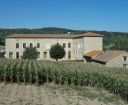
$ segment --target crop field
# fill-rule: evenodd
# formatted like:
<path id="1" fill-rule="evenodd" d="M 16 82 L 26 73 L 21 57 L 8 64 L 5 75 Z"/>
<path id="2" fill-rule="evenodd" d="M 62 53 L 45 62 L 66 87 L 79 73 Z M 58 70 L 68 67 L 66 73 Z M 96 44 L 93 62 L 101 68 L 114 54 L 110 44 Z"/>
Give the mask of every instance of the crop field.
<path id="1" fill-rule="evenodd" d="M 42 85 L 46 83 L 52 83 L 60 85 L 75 86 L 81 86 L 79 87 L 88 86 L 93 86 L 105 89 L 106 90 L 117 95 L 123 99 L 127 101 L 128 101 L 128 69 L 122 69 L 106 68 L 102 66 L 95 65 L 82 63 L 83 62 L 57 62 L 45 61 L 25 60 L 13 60 L 1 59 L 0 62 L 0 81 L 4 83 L 8 83 L 8 82 L 12 83 L 16 83 L 20 84 L 23 83 L 27 85 L 27 84 L 31 84 Z"/>

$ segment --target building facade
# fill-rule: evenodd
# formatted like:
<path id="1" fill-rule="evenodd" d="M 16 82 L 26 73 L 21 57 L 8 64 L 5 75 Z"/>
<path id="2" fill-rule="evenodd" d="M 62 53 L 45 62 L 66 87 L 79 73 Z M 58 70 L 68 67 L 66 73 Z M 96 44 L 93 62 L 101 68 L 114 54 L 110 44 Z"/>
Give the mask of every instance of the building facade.
<path id="1" fill-rule="evenodd" d="M 78 35 L 62 34 L 58 35 L 52 34 L 53 35 L 49 34 L 16 34 L 6 37 L 6 58 L 10 58 L 19 59 L 22 57 L 25 47 L 37 47 L 38 55 L 38 59 L 47 60 L 51 60 L 49 52 L 52 45 L 56 45 L 54 44 L 58 43 L 64 47 L 66 53 L 64 58 L 61 60 L 84 60 L 83 55 L 93 50 L 102 50 L 102 35 L 97 34 L 93 33 L 85 33 L 87 34 Z"/>
<path id="2" fill-rule="evenodd" d="M 102 51 L 92 51 L 84 55 L 84 57 L 86 61 L 86 62 L 100 64 L 100 65 L 104 65 L 108 67 L 112 67 L 116 68 L 114 67 L 119 68 L 128 68 L 128 53 L 126 51 L 112 50 L 108 50 L 104 52 Z"/>

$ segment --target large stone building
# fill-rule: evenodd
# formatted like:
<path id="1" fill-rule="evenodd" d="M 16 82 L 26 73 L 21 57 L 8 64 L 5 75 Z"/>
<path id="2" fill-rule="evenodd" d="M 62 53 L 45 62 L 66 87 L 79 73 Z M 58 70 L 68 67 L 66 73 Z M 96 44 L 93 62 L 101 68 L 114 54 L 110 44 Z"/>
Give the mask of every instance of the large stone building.
<path id="1" fill-rule="evenodd" d="M 37 47 L 38 53 L 38 59 L 49 60 L 51 60 L 49 53 L 51 46 L 57 43 L 58 43 L 63 46 L 66 52 L 66 54 L 64 58 L 61 60 L 84 60 L 83 55 L 91 51 L 96 50 L 102 50 L 102 35 L 97 34 L 93 33 L 84 33 L 86 34 L 79 35 L 61 34 L 63 35 L 47 34 L 16 34 L 6 37 L 6 58 L 14 58 L 20 59 L 22 57 L 24 50 L 25 47 L 33 47 L 33 46 Z"/>

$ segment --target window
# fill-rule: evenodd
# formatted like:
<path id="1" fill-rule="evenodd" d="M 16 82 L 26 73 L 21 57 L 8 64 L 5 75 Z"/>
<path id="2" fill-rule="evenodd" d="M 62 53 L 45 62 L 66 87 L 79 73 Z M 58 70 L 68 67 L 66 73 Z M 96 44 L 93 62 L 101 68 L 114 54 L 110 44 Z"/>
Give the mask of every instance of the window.
<path id="1" fill-rule="evenodd" d="M 68 59 L 71 59 L 71 51 L 68 51 Z"/>
<path id="2" fill-rule="evenodd" d="M 37 48 L 40 48 L 40 43 L 37 43 Z"/>
<path id="3" fill-rule="evenodd" d="M 63 48 L 66 48 L 66 43 L 63 43 Z"/>
<path id="4" fill-rule="evenodd" d="M 16 58 L 19 59 L 19 52 L 16 52 Z"/>
<path id="5" fill-rule="evenodd" d="M 26 43 L 23 43 L 23 48 L 26 48 Z"/>
<path id="6" fill-rule="evenodd" d="M 68 43 L 68 48 L 71 48 L 71 43 Z"/>
<path id="7" fill-rule="evenodd" d="M 9 52 L 9 58 L 13 58 L 13 52 Z"/>
<path id="8" fill-rule="evenodd" d="M 30 43 L 30 47 L 33 47 L 33 43 Z"/>
<path id="9" fill-rule="evenodd" d="M 123 64 L 123 67 L 126 68 L 127 66 L 127 64 Z"/>
<path id="10" fill-rule="evenodd" d="M 43 55 L 44 58 L 47 58 L 47 52 L 44 52 Z"/>
<path id="11" fill-rule="evenodd" d="M 38 58 L 40 58 L 40 52 L 38 52 Z"/>
<path id="12" fill-rule="evenodd" d="M 124 61 L 127 61 L 127 56 L 124 56 Z"/>
<path id="13" fill-rule="evenodd" d="M 19 43 L 16 43 L 16 48 L 19 48 Z"/>

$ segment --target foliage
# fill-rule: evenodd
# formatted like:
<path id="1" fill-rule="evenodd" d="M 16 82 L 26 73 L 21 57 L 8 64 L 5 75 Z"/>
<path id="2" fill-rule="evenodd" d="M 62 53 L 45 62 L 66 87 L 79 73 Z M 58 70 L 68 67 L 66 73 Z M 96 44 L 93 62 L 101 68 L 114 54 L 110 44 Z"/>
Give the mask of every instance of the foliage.
<path id="1" fill-rule="evenodd" d="M 0 52 L 0 58 L 5 58 L 5 52 Z"/>
<path id="2" fill-rule="evenodd" d="M 56 60 L 57 62 L 59 58 L 60 59 L 64 57 L 65 55 L 65 51 L 63 47 L 57 43 L 58 44 L 53 45 L 50 50 L 50 57 Z"/>
<path id="3" fill-rule="evenodd" d="M 118 95 L 124 99 L 128 100 L 128 70 L 126 69 L 114 69 L 106 68 L 95 65 L 85 64 L 81 62 L 80 63 L 72 62 L 57 62 L 59 63 L 47 61 L 27 60 L 16 60 L 8 59 L 10 60 L 5 59 L 1 59 L 0 62 L 0 81 L 8 82 L 6 81 L 16 82 L 21 83 L 19 82 L 29 83 L 33 83 L 42 84 L 46 82 L 48 82 L 46 83 L 52 82 L 63 85 L 63 84 L 67 85 L 80 86 L 95 86 L 106 89 L 108 91 Z"/>
<path id="4" fill-rule="evenodd" d="M 26 47 L 24 53 L 23 51 L 23 55 L 22 58 L 25 59 L 37 59 L 38 57 L 38 51 L 37 53 L 36 47 Z"/>

